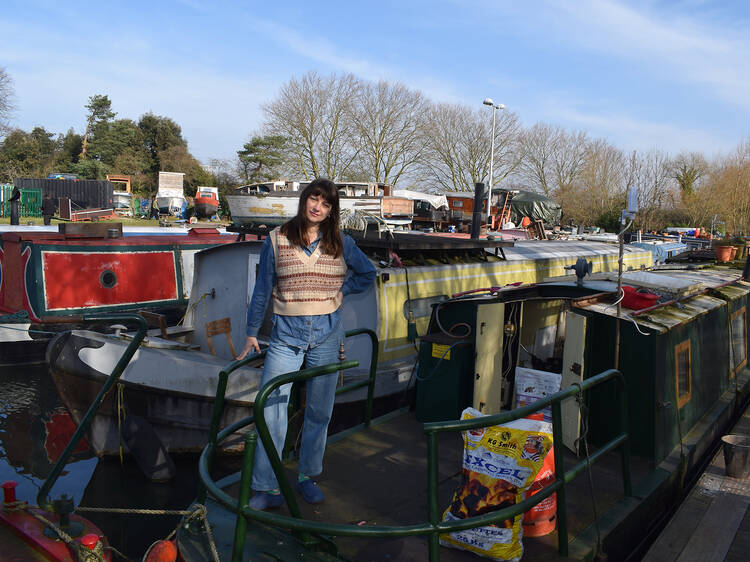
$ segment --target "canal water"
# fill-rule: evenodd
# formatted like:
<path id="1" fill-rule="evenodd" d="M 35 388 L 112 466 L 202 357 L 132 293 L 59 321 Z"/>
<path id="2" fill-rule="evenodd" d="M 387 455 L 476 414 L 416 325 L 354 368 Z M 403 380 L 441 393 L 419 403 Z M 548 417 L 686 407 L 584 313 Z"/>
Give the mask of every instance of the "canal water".
<path id="1" fill-rule="evenodd" d="M 76 428 L 65 410 L 46 365 L 0 368 L 0 482 L 11 480 L 18 482 L 17 498 L 36 505 L 36 494 Z M 57 499 L 64 494 L 73 498 L 76 506 L 128 508 L 185 509 L 194 500 L 198 485 L 197 456 L 173 457 L 177 468 L 176 477 L 169 483 L 152 483 L 143 476 L 134 461 L 126 456 L 122 465 L 118 459 L 96 459 L 86 443 L 82 443 L 51 490 L 50 498 Z M 131 558 L 140 560 L 150 544 L 167 536 L 179 522 L 178 516 L 115 515 L 98 513 L 85 515 L 102 529 L 112 545 Z"/>

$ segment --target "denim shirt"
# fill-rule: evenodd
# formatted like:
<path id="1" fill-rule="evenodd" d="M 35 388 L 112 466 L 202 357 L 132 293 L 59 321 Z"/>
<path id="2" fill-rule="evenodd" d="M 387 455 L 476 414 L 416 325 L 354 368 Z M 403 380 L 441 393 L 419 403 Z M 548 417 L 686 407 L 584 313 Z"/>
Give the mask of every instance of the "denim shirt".
<path id="1" fill-rule="evenodd" d="M 288 345 L 302 349 L 314 347 L 326 340 L 340 325 L 340 309 L 329 314 L 302 316 L 287 316 L 274 314 L 274 325 L 272 337 L 276 337 Z M 247 314 L 247 336 L 257 337 L 272 295 L 272 291 L 277 282 L 274 250 L 269 236 L 262 245 L 256 282 Z M 347 275 L 341 289 L 343 295 L 362 292 L 372 284 L 376 275 L 376 270 L 370 261 L 358 247 L 351 237 L 342 233 L 343 249 L 343 257 L 348 269 Z M 301 249 L 309 256 L 314 252 L 320 241 L 320 235 L 310 245 Z"/>

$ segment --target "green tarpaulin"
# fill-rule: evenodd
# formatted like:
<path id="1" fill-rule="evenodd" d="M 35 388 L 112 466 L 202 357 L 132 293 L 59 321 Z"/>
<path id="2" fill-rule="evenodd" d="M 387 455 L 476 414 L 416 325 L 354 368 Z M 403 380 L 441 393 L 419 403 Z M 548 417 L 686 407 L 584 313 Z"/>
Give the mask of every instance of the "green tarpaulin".
<path id="1" fill-rule="evenodd" d="M 511 220 L 518 226 L 525 215 L 532 220 L 543 220 L 546 225 L 558 225 L 561 218 L 561 206 L 550 198 L 538 193 L 527 191 L 521 191 L 514 195 L 511 201 Z"/>

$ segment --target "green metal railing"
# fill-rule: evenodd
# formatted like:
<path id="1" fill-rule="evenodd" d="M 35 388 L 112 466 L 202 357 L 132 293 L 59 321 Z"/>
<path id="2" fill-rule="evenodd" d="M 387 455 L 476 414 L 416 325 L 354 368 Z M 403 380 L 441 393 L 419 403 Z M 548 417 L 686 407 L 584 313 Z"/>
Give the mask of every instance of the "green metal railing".
<path id="1" fill-rule="evenodd" d="M 241 560 L 244 547 L 247 519 L 297 532 L 325 535 L 376 538 L 395 538 L 427 534 L 429 541 L 429 560 L 439 561 L 439 535 L 494 524 L 521 515 L 554 493 L 558 493 L 558 550 L 561 556 L 568 555 L 568 542 L 565 486 L 589 466 L 614 449 L 620 447 L 625 497 L 631 495 L 629 440 L 627 430 L 626 390 L 622 374 L 614 369 L 606 371 L 530 405 L 499 414 L 460 421 L 427 423 L 423 426 L 428 446 L 428 508 L 429 522 L 402 526 L 366 526 L 339 524 L 302 520 L 295 500 L 263 418 L 263 410 L 267 397 L 281 385 L 322 375 L 353 366 L 354 362 L 347 362 L 286 374 L 267 382 L 258 392 L 254 410 L 257 416 L 241 420 L 220 432 L 203 451 L 199 463 L 199 472 L 204 492 L 208 493 L 227 509 L 237 514 L 232 560 Z M 501 424 L 525 417 L 550 406 L 552 410 L 554 443 L 562 443 L 562 423 L 561 402 L 611 379 L 620 384 L 619 401 L 621 432 L 586 459 L 582 460 L 569 470 L 565 471 L 562 447 L 555 448 L 556 477 L 554 482 L 520 503 L 486 514 L 457 521 L 441 521 L 438 503 L 438 434 L 451 431 L 462 431 Z M 257 432 L 246 435 L 246 454 L 242 473 L 239 500 L 233 498 L 219 488 L 210 478 L 210 460 L 217 444 L 235 431 L 255 421 Z M 259 437 L 269 453 L 269 458 L 292 517 L 249 509 L 246 504 L 250 494 L 253 452 Z"/>
<path id="2" fill-rule="evenodd" d="M 19 188 L 21 196 L 18 208 L 20 217 L 41 217 L 42 192 L 41 188 Z M 10 199 L 13 189 L 13 185 L 5 184 L 0 184 L 0 191 L 3 191 L 0 195 L 0 217 L 9 217 L 11 214 L 11 206 Z"/>
<path id="3" fill-rule="evenodd" d="M 87 315 L 75 319 L 86 323 L 107 321 L 132 322 L 137 324 L 137 332 L 105 382 L 75 431 L 64 450 L 37 494 L 37 505 L 41 508 L 51 511 L 52 505 L 48 496 L 51 489 L 61 473 L 70 457 L 87 431 L 106 394 L 118 380 L 142 341 L 146 334 L 147 326 L 145 319 L 138 314 L 121 314 L 117 315 L 105 314 L 98 315 Z"/>
<path id="4" fill-rule="evenodd" d="M 254 354 L 229 364 L 219 372 L 216 397 L 214 403 L 207 447 L 204 449 L 201 461 L 205 458 L 206 466 L 206 474 L 210 474 L 210 470 L 213 460 L 213 456 L 217 443 L 241 428 L 251 424 L 255 421 L 253 416 L 240 420 L 229 426 L 219 433 L 220 420 L 224 409 L 226 391 L 229 375 L 235 370 L 251 362 L 265 357 L 266 349 L 257 354 Z M 345 332 L 345 337 L 353 337 L 359 335 L 367 335 L 371 342 L 371 361 L 369 375 L 366 380 L 343 386 L 336 390 L 336 395 L 367 387 L 366 411 L 363 426 L 369 427 L 372 417 L 375 381 L 376 381 L 378 351 L 378 340 L 376 335 L 372 330 L 364 329 L 358 329 Z M 204 503 L 206 496 L 206 488 L 202 482 L 199 488 L 197 499 L 198 503 Z M 345 367 L 339 368 L 337 363 L 334 371 L 326 371 L 326 374 Z M 206 455 L 206 450 L 210 450 L 210 454 Z M 292 493 L 292 501 L 295 501 Z"/>

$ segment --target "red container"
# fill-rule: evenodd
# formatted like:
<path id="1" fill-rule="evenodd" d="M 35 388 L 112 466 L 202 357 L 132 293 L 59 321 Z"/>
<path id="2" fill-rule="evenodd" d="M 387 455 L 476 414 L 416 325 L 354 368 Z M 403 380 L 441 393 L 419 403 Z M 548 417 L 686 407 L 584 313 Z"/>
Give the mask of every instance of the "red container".
<path id="1" fill-rule="evenodd" d="M 632 310 L 641 310 L 656 305 L 659 295 L 646 291 L 640 291 L 632 286 L 623 285 L 624 296 L 621 305 Z"/>

